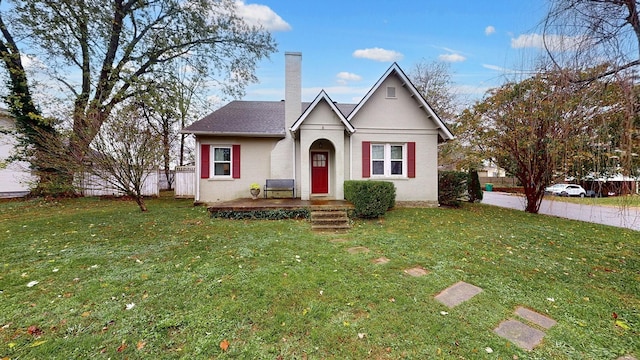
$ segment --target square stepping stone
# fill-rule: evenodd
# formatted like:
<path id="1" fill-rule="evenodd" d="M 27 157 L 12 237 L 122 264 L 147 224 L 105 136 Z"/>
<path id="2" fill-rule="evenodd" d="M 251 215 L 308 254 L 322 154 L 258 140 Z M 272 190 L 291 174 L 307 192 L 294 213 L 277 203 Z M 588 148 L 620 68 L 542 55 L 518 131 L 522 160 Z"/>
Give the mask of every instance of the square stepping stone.
<path id="1" fill-rule="evenodd" d="M 536 312 L 523 307 L 519 307 L 515 310 L 515 314 L 524 319 L 545 329 L 549 329 L 557 323 L 556 321 L 546 316 Z"/>
<path id="2" fill-rule="evenodd" d="M 359 247 L 352 247 L 347 249 L 347 253 L 348 252 L 351 254 L 357 254 L 368 253 L 370 250 L 368 248 L 361 246 L 357 246 Z"/>
<path id="3" fill-rule="evenodd" d="M 461 281 L 457 283 L 442 291 L 442 292 L 435 296 L 435 299 L 444 304 L 450 308 L 452 308 L 470 299 L 484 290 L 476 286 Z"/>
<path id="4" fill-rule="evenodd" d="M 379 257 L 381 258 L 374 259 L 371 261 L 375 264 L 385 264 L 389 262 L 391 260 L 385 257 Z"/>
<path id="5" fill-rule="evenodd" d="M 429 271 L 421 267 L 418 266 L 416 267 L 404 270 L 404 273 L 414 277 L 418 277 L 426 275 L 430 272 Z"/>
<path id="6" fill-rule="evenodd" d="M 493 331 L 498 335 L 510 341 L 519 347 L 526 350 L 531 351 L 535 347 L 540 344 L 545 334 L 544 332 L 527 325 L 516 320 L 507 320 L 499 324 L 500 325 Z"/>
<path id="7" fill-rule="evenodd" d="M 615 360 L 637 360 L 634 356 L 630 355 L 626 355 L 621 357 L 620 357 Z"/>

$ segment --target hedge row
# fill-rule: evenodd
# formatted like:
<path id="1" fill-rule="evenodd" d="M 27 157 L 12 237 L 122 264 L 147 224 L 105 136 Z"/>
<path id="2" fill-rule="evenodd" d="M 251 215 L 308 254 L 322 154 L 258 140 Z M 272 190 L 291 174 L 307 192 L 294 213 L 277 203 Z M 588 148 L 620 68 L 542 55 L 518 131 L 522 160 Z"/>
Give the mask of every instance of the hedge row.
<path id="1" fill-rule="evenodd" d="M 232 220 L 251 219 L 278 220 L 283 219 L 305 219 L 310 217 L 310 211 L 307 209 L 293 209 L 289 210 L 283 209 L 277 209 L 273 210 L 265 210 L 243 211 L 223 210 L 225 211 L 211 211 L 211 218 L 234 219 Z"/>

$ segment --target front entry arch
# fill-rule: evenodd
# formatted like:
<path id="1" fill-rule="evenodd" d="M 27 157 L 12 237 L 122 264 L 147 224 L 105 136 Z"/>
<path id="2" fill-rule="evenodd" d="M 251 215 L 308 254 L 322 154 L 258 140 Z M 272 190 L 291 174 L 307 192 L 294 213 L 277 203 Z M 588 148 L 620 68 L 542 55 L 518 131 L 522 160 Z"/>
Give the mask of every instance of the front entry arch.
<path id="1" fill-rule="evenodd" d="M 311 151 L 311 194 L 329 194 L 329 151 Z"/>

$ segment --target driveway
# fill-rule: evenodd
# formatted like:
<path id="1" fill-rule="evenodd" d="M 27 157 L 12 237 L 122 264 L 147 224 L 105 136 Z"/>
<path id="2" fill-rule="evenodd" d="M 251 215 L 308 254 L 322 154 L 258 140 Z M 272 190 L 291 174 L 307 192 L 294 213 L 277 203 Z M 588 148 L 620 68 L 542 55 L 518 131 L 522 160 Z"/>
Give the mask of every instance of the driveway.
<path id="1" fill-rule="evenodd" d="M 619 227 L 640 231 L 640 208 L 628 207 L 619 207 L 599 206 L 588 204 L 588 199 L 585 199 L 585 204 L 577 204 L 560 201 L 543 200 L 538 213 L 559 217 Z M 497 192 L 488 192 L 484 191 L 482 203 L 497 206 L 515 209 L 524 210 L 526 199 L 520 195 Z"/>

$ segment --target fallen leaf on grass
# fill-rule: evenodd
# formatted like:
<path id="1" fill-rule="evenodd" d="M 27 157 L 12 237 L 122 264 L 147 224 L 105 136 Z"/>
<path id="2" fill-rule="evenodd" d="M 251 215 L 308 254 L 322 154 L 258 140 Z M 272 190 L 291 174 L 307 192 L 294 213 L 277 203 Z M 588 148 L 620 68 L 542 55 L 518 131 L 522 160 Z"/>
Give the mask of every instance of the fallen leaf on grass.
<path id="1" fill-rule="evenodd" d="M 121 342 L 123 343 L 117 348 L 117 352 L 121 352 L 125 350 L 127 347 L 126 343 L 125 342 Z"/>
<path id="2" fill-rule="evenodd" d="M 223 351 L 227 351 L 227 350 L 229 346 L 230 345 L 228 340 L 226 339 L 224 339 L 224 340 L 220 342 L 220 347 Z"/>
<path id="3" fill-rule="evenodd" d="M 38 337 L 36 336 L 40 336 L 44 333 L 43 332 L 41 329 L 34 325 L 28 327 L 27 332 L 29 334 Z"/>
<path id="4" fill-rule="evenodd" d="M 41 345 L 47 342 L 47 340 L 39 340 L 41 341 L 37 341 L 30 345 L 30 347 L 36 347 Z"/>
<path id="5" fill-rule="evenodd" d="M 616 320 L 615 323 L 615 325 L 625 330 L 630 330 L 630 326 L 627 324 L 622 320 Z"/>
<path id="6" fill-rule="evenodd" d="M 139 341 L 136 346 L 137 350 L 141 350 L 142 349 L 146 346 L 146 342 L 142 341 Z"/>

